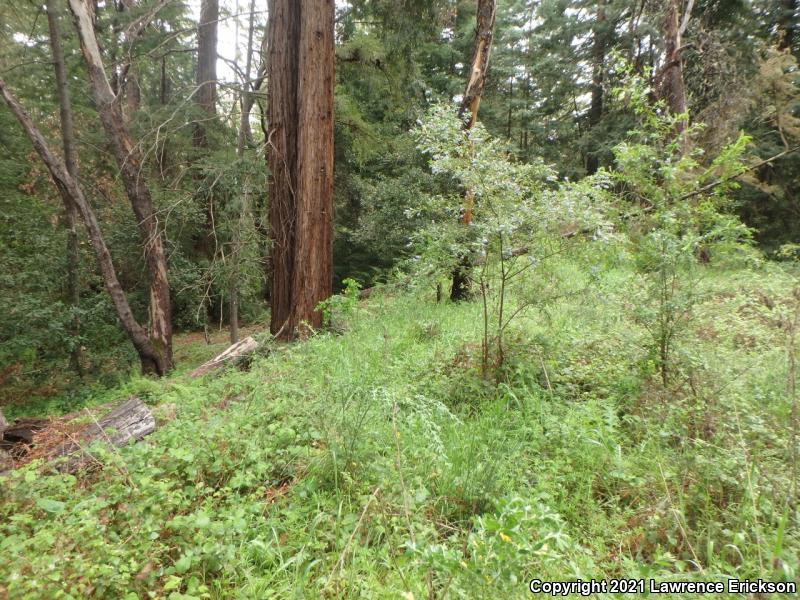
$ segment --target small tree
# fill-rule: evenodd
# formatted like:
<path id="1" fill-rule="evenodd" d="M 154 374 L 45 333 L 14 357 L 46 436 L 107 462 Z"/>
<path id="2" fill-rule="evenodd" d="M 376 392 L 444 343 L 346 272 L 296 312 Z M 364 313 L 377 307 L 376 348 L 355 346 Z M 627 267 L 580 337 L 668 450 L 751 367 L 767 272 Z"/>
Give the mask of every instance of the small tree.
<path id="1" fill-rule="evenodd" d="M 652 105 L 647 100 L 649 91 L 642 77 L 629 77 L 625 87 L 615 90 L 617 99 L 628 104 L 639 118 L 639 129 L 631 133 L 628 140 L 615 149 L 616 169 L 611 172 L 623 206 L 628 213 L 628 242 L 638 278 L 634 317 L 649 333 L 651 343 L 648 347 L 664 388 L 669 384 L 674 370 L 676 343 L 692 319 L 692 310 L 697 300 L 699 279 L 702 274 L 702 263 L 708 261 L 714 252 L 735 246 L 749 239 L 750 231 L 734 216 L 722 212 L 730 203 L 728 191 L 739 186 L 734 179 L 746 170 L 741 160 L 749 139 L 743 135 L 722 150 L 717 157 L 703 166 L 700 161 L 703 157 L 700 149 L 685 154 L 686 141 L 703 129 L 702 124 L 695 124 L 685 129 L 676 126 L 677 121 L 685 119 L 685 115 L 665 114 L 663 102 Z"/>
<path id="2" fill-rule="evenodd" d="M 481 366 L 484 378 L 493 372 L 497 379 L 501 376 L 506 357 L 505 335 L 510 324 L 532 306 L 540 305 L 552 296 L 546 268 L 547 259 L 581 243 L 586 232 L 600 239 L 612 231 L 606 217 L 607 177 L 601 175 L 579 184 L 566 184 L 557 188 L 554 172 L 540 161 L 528 164 L 517 162 L 505 152 L 501 143 L 491 138 L 480 124 L 466 132 L 447 109 L 439 107 L 416 130 L 419 148 L 430 156 L 432 172 L 451 180 L 451 187 L 472 190 L 475 218 L 467 231 L 453 216 L 458 210 L 460 195 L 423 197 L 408 216 L 426 220 L 430 225 L 418 231 L 411 242 L 419 252 L 412 262 L 418 275 L 439 277 L 444 273 L 452 273 L 464 255 L 475 256 L 483 328 Z"/>

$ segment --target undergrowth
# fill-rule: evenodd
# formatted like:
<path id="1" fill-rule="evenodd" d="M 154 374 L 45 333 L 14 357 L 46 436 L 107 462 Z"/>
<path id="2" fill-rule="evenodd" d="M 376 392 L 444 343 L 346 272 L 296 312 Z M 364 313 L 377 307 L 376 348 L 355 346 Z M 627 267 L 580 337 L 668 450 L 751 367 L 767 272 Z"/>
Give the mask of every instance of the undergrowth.
<path id="1" fill-rule="evenodd" d="M 0 478 L 0 598 L 526 598 L 529 579 L 550 580 L 627 577 L 711 580 L 727 577 L 795 580 L 798 575 L 798 514 L 792 493 L 791 400 L 787 393 L 786 327 L 780 311 L 792 304 L 793 275 L 771 264 L 747 270 L 704 266 L 690 328 L 676 343 L 673 376 L 664 388 L 646 329 L 631 323 L 628 294 L 638 276 L 621 258 L 618 265 L 590 275 L 565 260 L 558 267 L 575 288 L 590 284 L 593 291 L 525 312 L 508 330 L 502 377 L 488 381 L 481 373 L 479 303 L 435 304 L 432 291 L 378 291 L 340 318 L 336 332 L 320 333 L 304 343 L 274 346 L 245 370 L 233 369 L 192 381 L 180 373 L 159 383 L 138 377 L 88 403 L 136 394 L 154 407 L 159 428 L 142 442 L 118 451 L 92 450 L 102 466 L 76 476 L 47 474 L 46 465 L 32 464 Z"/>

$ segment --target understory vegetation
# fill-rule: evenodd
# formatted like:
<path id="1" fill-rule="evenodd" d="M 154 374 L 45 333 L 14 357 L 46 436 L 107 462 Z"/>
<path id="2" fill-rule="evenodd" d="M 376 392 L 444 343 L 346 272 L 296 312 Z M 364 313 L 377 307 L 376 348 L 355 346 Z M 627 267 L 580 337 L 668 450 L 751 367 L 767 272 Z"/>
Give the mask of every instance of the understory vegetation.
<path id="1" fill-rule="evenodd" d="M 637 275 L 626 252 L 604 255 L 600 274 L 591 274 L 584 263 L 561 259 L 551 267 L 569 286 L 594 288 L 592 295 L 574 295 L 518 318 L 507 334 L 506 363 L 499 385 L 482 377 L 480 304 L 435 304 L 433 290 L 383 290 L 340 319 L 341 334 L 322 333 L 299 345 L 273 345 L 245 371 L 235 369 L 198 381 L 179 376 L 158 382 L 137 377 L 113 393 L 138 395 L 153 406 L 160 426 L 147 440 L 118 452 L 95 450 L 104 467 L 83 476 L 40 476 L 35 463 L 2 478 L 0 580 L 8 597 L 336 598 L 466 598 L 527 597 L 527 578 L 656 577 L 715 580 L 727 576 L 794 580 L 797 576 L 798 537 L 790 430 L 791 401 L 786 392 L 789 321 L 798 309 L 794 273 L 767 263 L 756 268 L 700 266 L 694 318 L 676 345 L 681 370 L 667 389 L 660 386 L 646 328 L 634 326 L 628 316 Z"/>
<path id="2" fill-rule="evenodd" d="M 198 380 L 181 373 L 160 381 L 137 377 L 93 401 L 136 395 L 153 406 L 159 428 L 141 443 L 115 451 L 96 447 L 91 469 L 78 475 L 47 475 L 48 465 L 33 462 L 2 479 L 2 592 L 10 597 L 219 598 L 469 598 L 526 597 L 528 579 L 635 578 L 717 580 L 729 577 L 794 581 L 798 576 L 796 340 L 800 304 L 795 263 L 766 261 L 748 243 L 749 230 L 718 211 L 747 139 L 735 142 L 704 170 L 688 155 L 674 161 L 675 144 L 648 144 L 648 131 L 669 131 L 671 123 L 643 109 L 642 129 L 616 150 L 619 167 L 574 184 L 557 184 L 545 168 L 510 162 L 478 126 L 471 134 L 438 110 L 417 129 L 420 150 L 432 159 L 432 172 L 481 198 L 476 227 L 466 232 L 445 208 L 455 203 L 430 196 L 409 217 L 424 215 L 432 230 L 421 229 L 406 273 L 359 302 L 356 281 L 324 305 L 326 327 L 301 343 L 281 345 L 262 333 L 260 350 L 245 363 Z M 466 255 L 475 264 L 474 300 L 460 303 L 437 302 L 436 283 Z M 618 216 L 619 197 L 628 194 L 650 199 L 640 214 Z M 692 202 L 675 202 L 693 190 L 705 190 Z"/>
<path id="3" fill-rule="evenodd" d="M 798 354 L 800 350 L 800 253 L 797 202 L 800 161 L 800 2 L 569 0 L 271 0 L 265 1 L 47 0 L 46 9 L 4 0 L 0 4 L 0 415 L 0 600 L 101 598 L 111 600 L 344 599 L 463 600 L 532 598 L 529 581 L 643 580 L 708 583 L 735 579 L 800 582 Z M 742 594 L 665 594 L 661 597 L 742 598 Z M 601 599 L 627 596 L 610 591 L 591 595 Z"/>

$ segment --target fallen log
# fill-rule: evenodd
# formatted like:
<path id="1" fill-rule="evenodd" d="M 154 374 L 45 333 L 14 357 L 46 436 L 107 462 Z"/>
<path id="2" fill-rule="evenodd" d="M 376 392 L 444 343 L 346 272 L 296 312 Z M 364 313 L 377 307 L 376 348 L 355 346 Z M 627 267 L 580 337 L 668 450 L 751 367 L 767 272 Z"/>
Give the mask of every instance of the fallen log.
<path id="1" fill-rule="evenodd" d="M 15 457 L 19 457 L 25 454 L 27 450 L 33 443 L 34 434 L 46 428 L 49 423 L 47 419 L 27 418 L 25 419 L 18 419 L 12 424 L 5 427 L 0 434 L 0 450 L 6 451 Z"/>
<path id="2" fill-rule="evenodd" d="M 259 347 L 259 343 L 252 337 L 247 337 L 229 347 L 222 353 L 198 367 L 189 374 L 189 377 L 194 378 L 202 376 L 210 371 L 220 367 L 229 362 L 234 361 L 253 352 Z"/>
<path id="3" fill-rule="evenodd" d="M 128 443 L 137 441 L 155 430 L 155 419 L 150 409 L 139 398 L 133 397 L 121 404 L 99 420 L 93 423 L 57 446 L 47 453 L 47 458 L 54 459 L 62 457 L 69 457 L 66 461 L 59 463 L 56 467 L 59 471 L 71 473 L 88 464 L 94 458 L 85 449 L 96 441 L 104 441 L 114 447 L 122 447 Z"/>
<path id="4" fill-rule="evenodd" d="M 100 419 L 88 424 L 79 422 L 76 415 L 49 420 L 41 419 L 27 419 L 17 421 L 2 433 L 2 459 L 9 458 L 13 460 L 0 460 L 0 473 L 14 466 L 21 465 L 36 459 L 47 461 L 61 460 L 54 466 L 58 471 L 72 473 L 94 460 L 87 448 L 96 441 L 103 441 L 114 447 L 120 447 L 130 442 L 138 440 L 155 430 L 155 419 L 150 409 L 138 398 L 132 397 L 113 409 Z"/>

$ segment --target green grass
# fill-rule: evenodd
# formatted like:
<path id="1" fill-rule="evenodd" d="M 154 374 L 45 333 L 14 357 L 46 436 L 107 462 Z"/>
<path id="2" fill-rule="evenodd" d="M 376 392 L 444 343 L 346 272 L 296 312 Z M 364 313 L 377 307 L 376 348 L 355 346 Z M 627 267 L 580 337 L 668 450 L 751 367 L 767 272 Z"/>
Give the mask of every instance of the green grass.
<path id="1" fill-rule="evenodd" d="M 799 518 L 791 503 L 790 400 L 787 395 L 786 330 L 777 314 L 790 305 L 793 277 L 774 265 L 754 270 L 706 269 L 698 284 L 696 316 L 679 340 L 674 383 L 662 390 L 648 351 L 647 334 L 629 317 L 635 276 L 619 267 L 592 279 L 571 263 L 559 264 L 561 280 L 592 293 L 573 294 L 524 314 L 508 331 L 508 359 L 498 385 L 480 378 L 480 305 L 435 304 L 432 292 L 377 294 L 344 319 L 344 334 L 322 333 L 303 343 L 272 346 L 245 371 L 233 369 L 193 382 L 180 373 L 162 382 L 135 378 L 101 398 L 137 394 L 155 407 L 160 427 L 144 441 L 119 452 L 96 451 L 105 468 L 79 477 L 41 475 L 36 464 L 0 479 L 0 597 L 19 598 L 527 598 L 528 579 L 554 580 L 623 577 L 711 580 L 727 577 L 796 580 Z"/>

